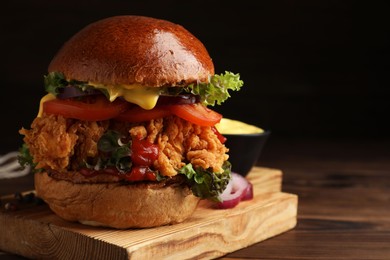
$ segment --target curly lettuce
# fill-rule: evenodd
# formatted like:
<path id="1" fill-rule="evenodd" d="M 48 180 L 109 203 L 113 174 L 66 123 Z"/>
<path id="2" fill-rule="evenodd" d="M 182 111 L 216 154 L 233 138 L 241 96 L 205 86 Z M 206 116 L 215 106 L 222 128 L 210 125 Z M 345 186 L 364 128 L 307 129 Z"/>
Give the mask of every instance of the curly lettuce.
<path id="1" fill-rule="evenodd" d="M 108 97 L 108 94 L 106 90 L 93 87 L 86 82 L 75 80 L 67 80 L 62 72 L 50 72 L 49 74 L 44 76 L 44 84 L 46 92 L 47 92 L 56 96 L 64 91 L 65 88 L 69 86 L 75 87 L 79 89 L 80 91 L 85 92 L 92 90 L 98 90 Z"/>
<path id="2" fill-rule="evenodd" d="M 20 147 L 18 156 L 17 158 L 19 163 L 22 168 L 23 169 L 29 166 L 31 167 L 33 173 L 42 171 L 44 169 L 37 169 L 35 168 L 37 164 L 38 163 L 35 163 L 33 158 L 31 154 L 30 153 L 29 147 L 25 143 Z"/>
<path id="3" fill-rule="evenodd" d="M 205 83 L 191 84 L 185 88 L 186 91 L 191 93 L 195 95 L 199 95 L 203 104 L 207 106 L 208 105 L 214 106 L 216 102 L 219 105 L 231 96 L 230 95 L 229 90 L 238 91 L 243 86 L 243 82 L 240 78 L 240 74 L 235 74 L 231 72 L 225 71 L 225 74 L 217 74 L 210 77 L 210 83 Z"/>
<path id="4" fill-rule="evenodd" d="M 186 165 L 179 170 L 179 174 L 183 174 L 187 177 L 187 181 L 194 195 L 202 199 L 208 199 L 214 201 L 221 201 L 220 196 L 227 186 L 231 177 L 231 165 L 227 160 L 223 166 L 224 171 L 221 173 L 214 173 L 209 170 L 205 170 L 201 168 L 194 168 L 192 164 L 190 163 Z"/>
<path id="5" fill-rule="evenodd" d="M 61 89 L 65 88 L 68 84 L 68 83 L 63 74 L 58 72 L 52 72 L 47 75 L 44 76 L 44 84 L 46 92 L 53 94 L 55 96 L 60 93 Z"/>
<path id="6" fill-rule="evenodd" d="M 97 145 L 99 152 L 98 160 L 95 164 L 91 164 L 86 162 L 86 167 L 90 169 L 99 170 L 104 169 L 108 167 L 114 167 L 121 173 L 125 173 L 130 171 L 132 167 L 131 154 L 131 140 L 127 143 L 123 143 L 121 140 L 122 136 L 118 131 L 108 130 L 98 141 Z"/>

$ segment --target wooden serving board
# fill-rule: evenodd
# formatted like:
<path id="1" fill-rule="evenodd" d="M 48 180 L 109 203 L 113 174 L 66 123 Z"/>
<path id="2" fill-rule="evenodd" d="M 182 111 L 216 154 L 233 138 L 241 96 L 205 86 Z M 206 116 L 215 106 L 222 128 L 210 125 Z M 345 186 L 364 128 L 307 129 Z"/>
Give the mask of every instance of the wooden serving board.
<path id="1" fill-rule="evenodd" d="M 201 201 L 193 216 L 185 222 L 179 224 L 154 228 L 121 230 L 93 227 L 64 221 L 52 213 L 46 205 L 34 206 L 27 206 L 15 211 L 0 211 L 0 250 L 22 255 L 31 258 L 84 259 L 201 259 L 215 258 L 264 240 L 294 228 L 297 222 L 297 209 L 298 199 L 296 195 L 281 192 L 282 180 L 282 171 L 274 169 L 254 167 L 247 177 L 252 183 L 254 188 L 254 199 L 242 202 L 234 208 L 225 210 L 215 209 L 209 201 Z M 3 203 L 7 198 L 2 198 Z"/>

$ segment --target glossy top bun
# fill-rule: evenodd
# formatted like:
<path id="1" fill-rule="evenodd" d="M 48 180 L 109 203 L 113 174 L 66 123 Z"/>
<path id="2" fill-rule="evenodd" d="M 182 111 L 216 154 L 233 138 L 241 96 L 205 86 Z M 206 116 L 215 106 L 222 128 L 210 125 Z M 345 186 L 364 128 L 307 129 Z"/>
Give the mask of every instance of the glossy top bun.
<path id="1" fill-rule="evenodd" d="M 116 16 L 98 21 L 87 26 L 76 34 L 68 41 L 62 47 L 51 62 L 48 68 L 49 72 L 57 71 L 63 73 L 67 79 L 72 79 L 110 85 L 123 84 L 139 84 L 147 86 L 179 86 L 197 82 L 208 82 L 210 76 L 214 74 L 214 65 L 205 47 L 195 36 L 179 25 L 163 20 L 140 16 Z"/>

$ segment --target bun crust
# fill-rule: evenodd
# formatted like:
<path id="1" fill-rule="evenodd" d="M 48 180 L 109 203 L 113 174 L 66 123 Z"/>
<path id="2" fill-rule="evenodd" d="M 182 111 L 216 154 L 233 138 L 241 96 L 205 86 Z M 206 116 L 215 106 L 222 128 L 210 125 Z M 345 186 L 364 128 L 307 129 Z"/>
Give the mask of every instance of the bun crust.
<path id="1" fill-rule="evenodd" d="M 209 82 L 209 76 L 214 74 L 214 65 L 204 45 L 193 35 L 181 26 L 167 21 L 141 16 L 115 16 L 92 23 L 77 33 L 67 42 L 62 47 L 51 62 L 48 68 L 49 72 L 58 71 L 63 73 L 67 78 L 109 85 L 124 84 L 138 84 L 157 87 L 164 86 L 179 86 L 197 82 Z"/>
<path id="2" fill-rule="evenodd" d="M 55 179 L 49 176 L 45 171 L 41 173 L 35 173 L 35 188 L 38 196 L 43 199 L 58 216 L 69 221 L 78 221 L 85 224 L 104 226 L 122 229 L 129 228 L 139 228 L 152 227 L 182 222 L 193 214 L 197 206 L 199 199 L 192 194 L 188 187 L 178 186 L 171 185 L 157 188 L 146 184 L 140 184 L 124 185 L 120 183 L 76 184 L 69 181 Z"/>

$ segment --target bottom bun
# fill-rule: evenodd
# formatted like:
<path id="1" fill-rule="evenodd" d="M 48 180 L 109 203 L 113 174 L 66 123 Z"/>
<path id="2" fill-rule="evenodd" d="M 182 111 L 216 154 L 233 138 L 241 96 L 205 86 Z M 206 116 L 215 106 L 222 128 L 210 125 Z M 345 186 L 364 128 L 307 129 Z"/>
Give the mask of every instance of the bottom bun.
<path id="1" fill-rule="evenodd" d="M 128 228 L 138 228 L 153 227 L 171 224 L 180 223 L 192 215 L 196 208 L 200 198 L 194 196 L 188 187 L 181 185 L 169 185 L 165 186 L 142 184 L 102 183 L 91 183 L 77 184 L 64 180 L 58 180 L 51 177 L 45 172 L 35 173 L 35 188 L 38 196 L 44 200 L 55 214 L 64 219 L 70 221 L 78 221 L 85 224 L 112 227 L 121 229 Z"/>

